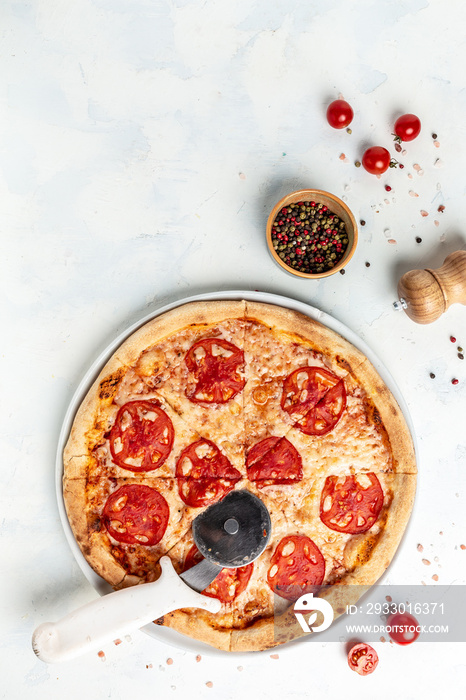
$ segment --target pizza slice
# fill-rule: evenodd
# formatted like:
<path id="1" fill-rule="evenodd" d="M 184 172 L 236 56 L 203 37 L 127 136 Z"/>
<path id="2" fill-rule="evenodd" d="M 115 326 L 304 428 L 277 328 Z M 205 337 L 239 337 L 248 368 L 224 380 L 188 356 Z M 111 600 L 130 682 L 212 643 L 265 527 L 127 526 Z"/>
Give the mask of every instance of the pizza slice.
<path id="1" fill-rule="evenodd" d="M 328 341 L 324 343 L 324 336 L 321 325 L 309 318 L 283 308 L 248 302 L 245 341 L 246 383 L 244 393 L 244 412 L 246 449 L 271 435 L 282 437 L 308 409 L 309 402 L 321 396 L 332 386 L 346 376 L 351 367 L 350 360 L 355 366 L 364 360 L 354 348 L 348 353 L 348 344 L 337 336 L 334 347 L 330 348 Z M 299 408 L 294 398 L 306 396 Z"/>
<path id="2" fill-rule="evenodd" d="M 416 484 L 416 476 L 411 474 L 369 474 L 365 473 L 305 480 L 301 484 L 302 498 L 289 504 L 284 494 L 278 499 L 276 494 L 266 500 L 273 511 L 283 507 L 282 526 L 271 541 L 271 545 L 255 563 L 255 572 L 243 596 L 249 599 L 243 611 L 238 612 L 239 617 L 232 633 L 230 649 L 237 651 L 250 651 L 272 647 L 303 636 L 304 632 L 295 615 L 295 602 L 309 594 L 325 598 L 332 606 L 335 618 L 344 613 L 347 605 L 354 604 L 383 573 L 390 563 L 402 536 L 412 508 Z M 257 600 L 261 606 L 266 598 L 269 604 L 262 610 L 252 602 Z"/>
<path id="3" fill-rule="evenodd" d="M 261 498 L 267 506 L 271 520 L 271 529 L 270 540 L 264 552 L 253 562 L 239 568 L 223 568 L 215 579 L 204 589 L 203 594 L 217 598 L 223 604 L 220 612 L 214 615 L 199 609 L 184 609 L 171 612 L 156 622 L 208 643 L 213 639 L 222 644 L 221 648 L 230 649 L 230 636 L 236 630 L 243 631 L 260 619 L 267 619 L 269 634 L 273 640 L 272 620 L 274 603 L 273 591 L 267 583 L 265 574 L 274 544 L 287 529 L 287 521 L 282 510 L 274 505 L 273 501 L 261 493 Z M 203 559 L 194 542 L 190 529 L 179 543 L 168 553 L 178 573 L 182 573 Z M 237 484 L 237 489 L 246 489 L 255 493 L 254 486 L 245 480 Z"/>
<path id="4" fill-rule="evenodd" d="M 133 371 L 119 364 L 115 370 L 115 360 L 112 367 L 104 368 L 87 395 L 76 416 L 64 452 L 65 471 L 68 478 L 103 477 L 129 478 L 139 474 L 144 478 L 175 477 L 177 461 L 184 448 L 201 437 L 189 426 L 160 394 L 147 386 Z"/>
<path id="5" fill-rule="evenodd" d="M 195 339 L 191 338 L 189 343 L 185 347 L 180 361 L 167 376 L 154 378 L 145 376 L 143 380 L 156 387 L 157 391 L 188 425 L 194 426 L 201 437 L 214 443 L 226 454 L 235 468 L 244 474 L 244 431 L 243 408 L 244 370 L 244 354 L 243 350 L 245 325 L 242 317 L 224 324 L 218 324 L 213 328 L 202 329 Z M 228 334 L 224 331 L 228 326 Z"/>
<path id="6" fill-rule="evenodd" d="M 158 562 L 188 531 L 194 518 L 200 513 L 202 509 L 186 505 L 179 498 L 177 481 L 171 478 L 147 479 L 137 478 L 129 479 L 113 478 L 87 479 L 65 478 L 63 488 L 65 505 L 69 521 L 76 539 L 88 562 L 96 572 L 115 588 L 156 580 L 160 573 Z"/>
<path id="7" fill-rule="evenodd" d="M 130 367 L 154 389 L 158 382 L 166 380 L 176 367 L 183 363 L 186 354 L 196 341 L 208 337 L 217 337 L 227 342 L 236 343 L 238 336 L 237 319 L 244 319 L 245 301 L 224 300 L 213 303 L 200 301 L 188 303 L 157 316 L 137 329 L 117 350 L 115 355 L 122 364 Z"/>

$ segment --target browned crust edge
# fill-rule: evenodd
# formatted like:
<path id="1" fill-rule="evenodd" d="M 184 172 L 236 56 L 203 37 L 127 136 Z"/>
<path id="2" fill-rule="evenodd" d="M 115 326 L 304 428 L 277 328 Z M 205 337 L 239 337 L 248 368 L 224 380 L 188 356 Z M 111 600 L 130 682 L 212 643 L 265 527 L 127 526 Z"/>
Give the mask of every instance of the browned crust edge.
<path id="1" fill-rule="evenodd" d="M 230 651 L 231 630 L 227 629 L 223 629 L 215 627 L 215 617 L 200 609 L 188 609 L 176 610 L 166 614 L 159 620 L 154 622 L 175 630 L 179 633 L 216 648 L 223 651 Z"/>
<path id="2" fill-rule="evenodd" d="M 65 478 L 63 482 L 63 493 L 65 508 L 72 531 L 81 550 L 87 561 L 94 571 L 114 587 L 120 586 L 126 577 L 126 571 L 117 562 L 103 544 L 98 534 L 89 532 L 88 513 L 86 498 L 86 479 L 69 479 Z"/>
<path id="3" fill-rule="evenodd" d="M 229 320 L 244 318 L 246 301 L 242 300 L 219 300 L 217 301 L 204 301 L 190 302 L 166 312 L 148 322 L 136 331 L 116 350 L 115 354 L 121 363 L 130 366 L 136 362 L 142 350 L 149 348 L 175 332 L 191 327 L 204 325 L 209 326 Z"/>
<path id="4" fill-rule="evenodd" d="M 269 304 L 246 301 L 246 320 L 255 320 L 268 326 L 280 334 L 286 334 L 297 342 L 304 340 L 313 348 L 331 360 L 334 365 L 346 372 L 350 372 L 364 362 L 367 358 L 361 352 L 336 332 L 328 328 L 321 323 L 297 311 Z"/>
<path id="5" fill-rule="evenodd" d="M 110 428 L 114 410 L 110 408 L 113 400 L 128 369 L 113 355 L 102 369 L 81 403 L 74 418 L 70 433 L 63 452 L 64 473 L 67 477 L 68 464 L 73 457 L 82 457 L 89 454 L 89 441 L 95 431 L 96 416 L 100 427 L 98 432 L 104 434 Z"/>
<path id="6" fill-rule="evenodd" d="M 392 393 L 387 387 L 370 361 L 366 359 L 354 372 L 354 376 L 363 387 L 376 408 L 385 429 L 389 437 L 393 460 L 393 468 L 395 473 L 413 474 L 417 473 L 416 457 L 413 440 L 405 418 L 399 405 Z"/>

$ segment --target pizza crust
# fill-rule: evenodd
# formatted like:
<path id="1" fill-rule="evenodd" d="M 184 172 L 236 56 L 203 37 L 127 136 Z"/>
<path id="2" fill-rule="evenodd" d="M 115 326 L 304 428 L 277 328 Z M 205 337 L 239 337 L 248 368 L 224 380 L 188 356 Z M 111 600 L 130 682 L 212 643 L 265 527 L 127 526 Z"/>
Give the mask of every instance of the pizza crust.
<path id="1" fill-rule="evenodd" d="M 374 419 L 381 422 L 388 436 L 393 457 L 393 469 L 396 473 L 405 474 L 417 474 L 417 468 L 415 451 L 413 441 L 408 426 L 401 410 L 395 398 L 380 377 L 373 365 L 366 359 L 364 363 L 359 366 L 354 373 L 357 380 L 365 389 L 369 397 L 375 406 L 376 412 Z"/>
<path id="2" fill-rule="evenodd" d="M 184 609 L 172 611 L 161 618 L 154 623 L 176 630 L 179 633 L 202 642 L 223 651 L 230 651 L 230 641 L 232 633 L 231 629 L 223 629 L 218 627 L 215 620 L 215 616 L 203 610 L 197 609 Z"/>
<path id="3" fill-rule="evenodd" d="M 304 341 L 329 360 L 336 374 L 347 374 L 364 362 L 366 358 L 361 352 L 337 333 L 329 329 L 320 323 L 299 312 L 279 306 L 247 301 L 246 306 L 246 317 L 264 324 L 276 332 L 279 336 L 288 338 L 297 343 Z"/>
<path id="4" fill-rule="evenodd" d="M 132 334 L 120 347 L 116 352 L 119 361 L 130 368 L 140 360 L 141 350 L 149 350 L 162 341 L 183 329 L 189 329 L 200 334 L 205 333 L 219 324 L 244 317 L 246 302 L 242 301 L 225 300 L 213 302 L 199 301 L 182 305 L 154 318 Z"/>
<path id="5" fill-rule="evenodd" d="M 106 434 L 112 426 L 119 407 L 123 401 L 122 397 L 136 393 L 142 390 L 143 382 L 114 356 L 105 364 L 87 393 L 76 414 L 63 455 L 66 477 L 66 466 L 72 457 L 80 457 L 90 454 L 93 448 L 102 441 L 102 436 Z"/>
<path id="6" fill-rule="evenodd" d="M 69 522 L 76 540 L 87 561 L 94 571 L 110 584 L 115 587 L 120 587 L 126 576 L 126 571 L 120 566 L 107 548 L 91 532 L 88 520 L 88 509 L 83 505 L 87 503 L 86 490 L 86 481 L 82 479 L 69 479 L 65 478 L 63 484 L 63 491 L 64 501 Z"/>

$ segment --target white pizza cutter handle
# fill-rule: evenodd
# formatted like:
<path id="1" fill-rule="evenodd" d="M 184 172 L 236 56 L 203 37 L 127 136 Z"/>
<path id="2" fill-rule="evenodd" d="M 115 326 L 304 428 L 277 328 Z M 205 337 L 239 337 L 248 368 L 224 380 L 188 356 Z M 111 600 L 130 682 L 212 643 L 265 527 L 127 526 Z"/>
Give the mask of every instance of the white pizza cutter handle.
<path id="1" fill-rule="evenodd" d="M 90 651 L 97 649 L 123 635 L 140 628 L 172 610 L 188 607 L 202 608 L 214 613 L 219 611 L 221 604 L 219 600 L 205 596 L 194 591 L 182 581 L 175 571 L 169 557 L 165 556 L 160 559 L 162 574 L 157 581 L 129 587 L 104 596 L 83 606 L 74 612 L 69 614 L 56 623 L 43 623 L 35 630 L 32 640 L 33 649 L 38 658 L 47 663 L 54 663 L 68 660 Z"/>

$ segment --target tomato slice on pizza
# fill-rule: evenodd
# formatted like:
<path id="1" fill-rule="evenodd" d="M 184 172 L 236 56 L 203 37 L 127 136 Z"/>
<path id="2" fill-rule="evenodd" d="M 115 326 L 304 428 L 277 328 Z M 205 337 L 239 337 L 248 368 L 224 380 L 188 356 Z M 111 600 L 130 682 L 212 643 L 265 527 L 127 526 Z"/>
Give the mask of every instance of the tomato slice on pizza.
<path id="1" fill-rule="evenodd" d="M 197 507 L 209 505 L 219 500 L 232 490 L 241 477 L 240 472 L 232 466 L 229 460 L 211 440 L 201 439 L 186 447 L 181 453 L 176 466 L 176 474 L 180 496 L 186 505 Z"/>
<path id="2" fill-rule="evenodd" d="M 109 534 L 119 542 L 130 544 L 140 544 L 150 546 L 157 544 L 165 534 L 169 519 L 169 507 L 164 497 L 154 488 L 142 485 L 130 484 L 121 487 L 108 497 L 104 507 L 102 517 L 103 523 Z"/>
<path id="3" fill-rule="evenodd" d="M 312 408 L 306 414 L 301 420 L 296 423 L 296 427 L 306 434 L 322 436 L 326 434 L 332 430 L 338 422 L 346 405 L 346 391 L 343 381 L 341 380 L 325 394 L 323 398 Z"/>
<path id="4" fill-rule="evenodd" d="M 244 364 L 244 352 L 233 344 L 223 339 L 217 338 L 206 338 L 198 341 L 192 345 L 185 357 L 185 362 L 189 370 L 195 376 L 195 386 L 188 389 L 187 396 L 193 403 L 226 403 L 239 393 L 243 389 L 245 381 L 242 371 Z"/>
<path id="5" fill-rule="evenodd" d="M 325 574 L 325 561 L 323 555 L 313 541 L 305 535 L 291 535 L 283 538 L 279 543 L 271 559 L 271 565 L 268 571 L 267 578 L 268 585 L 279 596 L 291 601 L 295 601 L 304 594 L 316 591 L 316 588 L 322 584 Z"/>
<path id="6" fill-rule="evenodd" d="M 216 598 L 223 603 L 230 603 L 245 590 L 253 571 L 254 565 L 252 561 L 251 563 L 243 567 L 233 568 L 223 568 L 216 577 L 202 593 L 207 596 Z M 183 572 L 200 562 L 204 558 L 199 551 L 195 543 L 187 553 L 184 564 Z"/>
<path id="7" fill-rule="evenodd" d="M 373 473 L 341 478 L 334 476 L 327 477 L 321 494 L 320 511 L 320 518 L 325 525 L 335 531 L 351 534 L 360 534 L 370 529 L 377 520 L 383 505 L 384 497 L 383 491 L 377 476 Z"/>
<path id="8" fill-rule="evenodd" d="M 164 463 L 171 451 L 174 439 L 174 429 L 171 419 L 167 414 L 156 402 L 147 400 L 136 400 L 124 404 L 119 410 L 109 436 L 110 448 L 113 459 L 118 466 L 134 472 L 144 472 L 153 470 L 158 468 Z"/>
<path id="9" fill-rule="evenodd" d="M 273 436 L 264 439 L 254 445 L 248 453 L 246 463 L 248 479 L 254 481 L 259 488 L 270 485 L 291 483 L 299 481 L 303 478 L 302 459 L 298 451 L 286 437 L 277 437 Z"/>
<path id="10" fill-rule="evenodd" d="M 322 436 L 331 431 L 337 424 L 346 406 L 346 390 L 343 380 L 328 370 L 317 367 L 302 367 L 295 370 L 284 380 L 281 402 L 282 409 L 287 412 L 295 422 L 295 426 L 306 434 Z"/>

